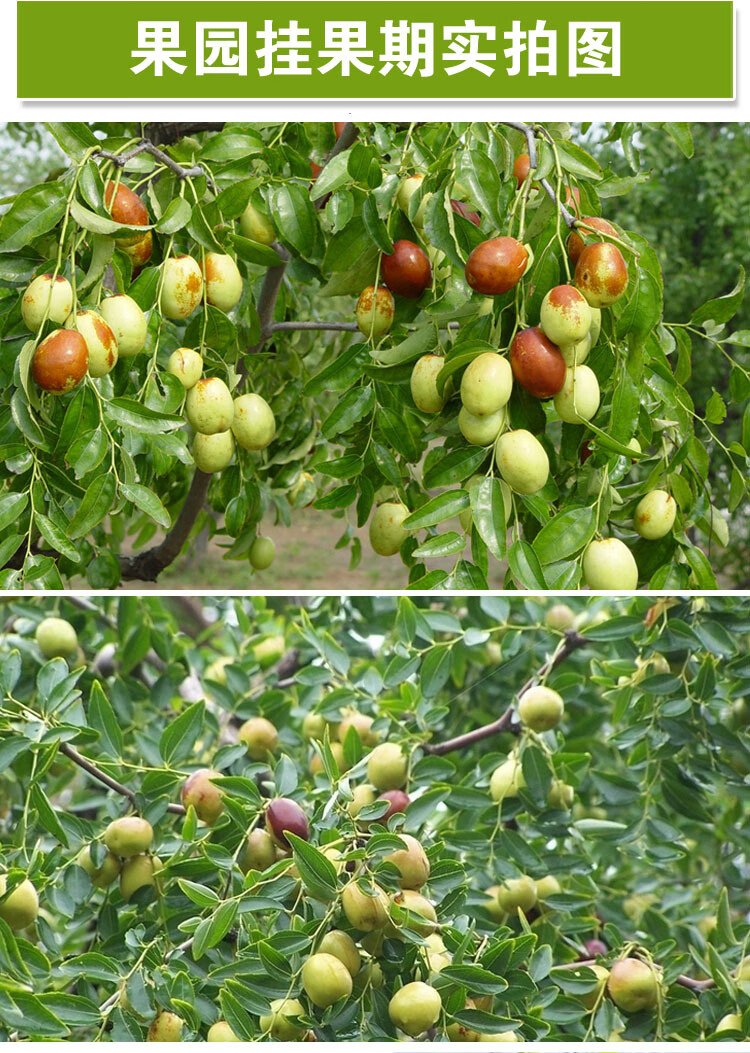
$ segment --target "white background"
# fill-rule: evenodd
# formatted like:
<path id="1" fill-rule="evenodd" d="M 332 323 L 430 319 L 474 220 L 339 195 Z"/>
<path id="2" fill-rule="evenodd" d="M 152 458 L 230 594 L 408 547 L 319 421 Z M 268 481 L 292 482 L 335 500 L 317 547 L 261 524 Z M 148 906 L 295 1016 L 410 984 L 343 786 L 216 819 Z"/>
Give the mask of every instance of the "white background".
<path id="1" fill-rule="evenodd" d="M 733 121 L 750 120 L 750 89 L 742 68 L 750 56 L 750 0 L 735 0 L 736 24 L 736 100 L 728 103 L 671 102 L 506 102 L 501 103 L 453 102 L 375 102 L 365 103 L 284 101 L 279 103 L 259 102 L 175 102 L 138 100 L 129 102 L 21 102 L 16 97 L 16 0 L 0 0 L 0 84 L 2 88 L 0 120 L 32 121 L 37 120 L 127 119 L 152 121 L 171 120 L 289 120 L 349 119 L 362 121 L 391 119 L 409 120 L 467 119 L 467 111 L 474 119 L 491 119 L 493 115 L 504 119 L 565 120 L 642 120 Z M 59 76 L 64 91 L 65 71 L 67 63 L 86 62 L 85 52 L 77 52 L 75 25 L 71 24 L 69 37 L 60 42 Z M 111 24 L 101 26 L 101 46 L 106 49 L 108 32 L 121 34 L 128 25 L 128 0 L 111 3 Z M 210 18 L 211 0 L 183 0 L 184 4 L 200 4 L 202 14 Z M 106 84 L 101 84 L 97 98 L 106 100 L 108 95 Z M 449 3 L 455 8 L 455 0 L 434 0 L 435 3 Z M 669 51 L 669 40 L 664 40 L 665 53 Z M 507 1 L 506 7 L 511 12 L 513 4 Z"/>

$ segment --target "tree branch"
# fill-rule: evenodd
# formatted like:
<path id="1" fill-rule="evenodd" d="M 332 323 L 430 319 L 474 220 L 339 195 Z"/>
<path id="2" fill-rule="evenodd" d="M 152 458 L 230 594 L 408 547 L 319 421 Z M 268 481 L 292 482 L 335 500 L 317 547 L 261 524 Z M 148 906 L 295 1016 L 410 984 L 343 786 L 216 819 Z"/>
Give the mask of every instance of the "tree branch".
<path id="1" fill-rule="evenodd" d="M 128 787 L 111 777 L 86 758 L 68 743 L 61 743 L 59 748 L 62 753 L 93 778 L 132 802 L 135 800 L 135 792 Z M 167 807 L 167 811 L 176 814 L 183 815 L 187 812 L 181 804 L 170 803 Z"/>
<path id="2" fill-rule="evenodd" d="M 193 178 L 204 176 L 211 181 L 209 176 L 201 164 L 187 168 L 172 159 L 169 155 L 149 141 L 144 140 L 131 150 L 118 155 L 100 148 L 96 155 L 110 161 L 120 168 L 124 168 L 130 160 L 143 153 L 148 153 L 170 170 L 180 179 Z"/>
<path id="3" fill-rule="evenodd" d="M 522 133 L 526 139 L 531 172 L 537 168 L 538 160 L 534 127 L 521 122 L 506 121 L 501 123 Z M 573 228 L 577 222 L 577 218 L 569 212 L 565 205 L 559 200 L 555 191 L 546 178 L 536 180 L 545 191 L 559 210 L 564 221 L 569 228 Z"/>
<path id="4" fill-rule="evenodd" d="M 188 493 L 175 523 L 162 541 L 151 549 L 132 557 L 120 556 L 121 575 L 124 580 L 156 581 L 160 573 L 175 560 L 188 538 L 205 501 L 211 475 L 196 469 Z"/>
<path id="5" fill-rule="evenodd" d="M 511 704 L 497 720 L 466 733 L 440 743 L 426 744 L 423 751 L 428 754 L 441 756 L 449 752 L 467 748 L 485 739 L 510 729 L 513 717 L 513 708 Z M 588 643 L 586 638 L 574 631 L 567 631 L 565 635 L 565 642 L 552 658 L 545 662 L 535 674 L 529 678 L 519 690 L 516 697 L 519 697 L 539 680 L 559 666 L 573 653 Z"/>

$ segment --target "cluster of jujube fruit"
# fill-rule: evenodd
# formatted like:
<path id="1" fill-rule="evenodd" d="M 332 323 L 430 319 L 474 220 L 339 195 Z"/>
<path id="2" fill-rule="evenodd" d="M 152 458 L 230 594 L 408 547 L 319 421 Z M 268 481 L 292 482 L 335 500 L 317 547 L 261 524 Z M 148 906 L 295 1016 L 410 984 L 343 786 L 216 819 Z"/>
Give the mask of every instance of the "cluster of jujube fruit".
<path id="1" fill-rule="evenodd" d="M 129 294 L 106 295 L 95 306 L 79 306 L 72 284 L 64 275 L 44 273 L 34 278 L 22 294 L 21 309 L 25 326 L 37 336 L 30 372 L 39 389 L 53 395 L 64 395 L 76 388 L 87 376 L 98 380 L 110 373 L 120 359 L 132 358 L 146 349 L 149 317 Z M 219 376 L 204 377 L 204 360 L 199 350 L 181 346 L 170 355 L 165 369 L 179 380 L 185 390 L 185 415 L 194 432 L 193 455 L 196 467 L 207 474 L 221 471 L 232 462 L 236 444 L 249 451 L 265 450 L 276 434 L 276 418 L 266 400 L 256 393 L 234 394 Z M 231 255 L 210 251 L 201 253 L 201 263 L 189 254 L 169 255 L 161 265 L 157 309 L 162 318 L 184 323 L 202 303 L 229 313 L 240 302 L 244 283 L 236 262 Z M 122 226 L 145 227 L 151 222 L 144 200 L 124 183 L 110 180 L 105 186 L 104 201 L 111 219 Z M 130 257 L 134 276 L 149 262 L 153 251 L 153 232 L 115 237 L 116 246 Z M 271 222 L 249 202 L 239 221 L 241 234 L 267 246 L 276 239 Z M 256 569 L 265 569 L 273 560 L 274 550 L 271 538 L 257 537 L 250 549 L 250 561 Z M 41 338 L 48 323 L 60 326 Z"/>
<path id="2" fill-rule="evenodd" d="M 458 429 L 469 444 L 490 448 L 501 480 L 506 524 L 511 514 L 513 494 L 535 495 L 548 483 L 550 468 L 548 455 L 539 439 L 525 428 L 511 429 L 507 407 L 515 383 L 536 399 L 553 401 L 558 419 L 571 424 L 584 424 L 596 416 L 600 403 L 599 380 L 586 361 L 602 330 L 602 310 L 620 301 L 628 287 L 628 268 L 618 244 L 622 244 L 617 228 L 601 217 L 584 217 L 568 237 L 567 250 L 575 284 L 561 284 L 547 290 L 541 305 L 539 326 L 516 327 L 507 353 L 482 351 L 464 368 L 459 391 Z M 361 292 L 355 312 L 359 331 L 377 343 L 391 328 L 395 311 L 394 296 L 418 299 L 433 283 L 430 259 L 439 259 L 442 254 L 402 239 L 381 260 L 382 287 L 369 286 Z M 486 297 L 501 296 L 515 288 L 534 264 L 531 248 L 510 235 L 482 241 L 470 252 L 464 269 L 468 287 Z M 639 571 L 629 548 L 617 538 L 592 540 L 583 556 L 583 580 L 594 589 L 635 589 Z M 443 383 L 444 355 L 431 353 L 421 356 L 412 367 L 410 387 L 414 404 L 422 413 L 432 415 L 442 412 L 453 392 L 451 375 Z M 412 511 L 391 495 L 375 507 L 370 523 L 370 540 L 375 553 L 387 556 L 397 554 L 410 534 L 403 524 Z M 634 528 L 643 538 L 660 539 L 673 528 L 676 510 L 675 500 L 663 490 L 655 490 L 646 495 L 635 510 Z M 418 174 L 403 179 L 395 201 L 408 216 L 410 199 L 419 189 L 424 177 Z M 515 160 L 514 172 L 521 192 L 530 177 L 529 158 L 524 153 Z M 452 209 L 479 226 L 482 219 L 461 202 L 451 199 Z M 421 231 L 429 194 L 424 194 L 411 223 Z M 465 532 L 471 531 L 472 513 L 468 508 L 460 517 Z M 567 192 L 567 204 L 579 210 L 577 190 Z M 485 478 L 473 475 L 463 486 L 470 491 Z M 628 445 L 637 454 L 642 451 L 635 436 Z"/>

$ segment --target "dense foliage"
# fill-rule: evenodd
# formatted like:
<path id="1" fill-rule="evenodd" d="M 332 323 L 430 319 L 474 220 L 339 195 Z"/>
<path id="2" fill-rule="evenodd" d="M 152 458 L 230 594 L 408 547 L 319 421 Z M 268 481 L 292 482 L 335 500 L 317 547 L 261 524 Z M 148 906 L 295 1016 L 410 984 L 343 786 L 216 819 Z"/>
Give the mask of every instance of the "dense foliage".
<path id="1" fill-rule="evenodd" d="M 376 504 L 397 505 L 401 522 L 393 537 L 413 587 L 484 587 L 490 558 L 507 562 L 509 586 L 569 589 L 581 585 L 583 556 L 591 540 L 612 537 L 624 542 L 640 586 L 715 588 L 709 549 L 728 542 L 727 520 L 747 496 L 748 370 L 732 357 L 747 335 L 727 328 L 742 301 L 745 273 L 734 274 L 732 290 L 706 303 L 700 282 L 694 282 L 690 321 L 662 317 L 663 292 L 657 229 L 652 247 L 637 228 L 601 236 L 621 252 L 629 279 L 623 295 L 603 309 L 601 333 L 586 363 L 587 381 L 598 389 L 585 422 L 516 379 L 501 427 L 532 434 L 534 455 L 549 467 L 526 492 L 508 474 L 491 437 L 470 445 L 459 430 L 460 380 L 467 366 L 483 353 L 507 350 L 519 330 L 537 325 L 546 292 L 574 278 L 566 244 L 569 220 L 609 213 L 608 200 L 630 194 L 645 175 L 622 175 L 605 166 L 611 143 L 584 151 L 565 124 L 513 128 L 485 123 L 345 126 L 311 124 L 231 125 L 181 135 L 177 125 L 152 130 L 161 150 L 134 125 L 49 125 L 71 168 L 17 196 L 0 222 L 0 323 L 2 330 L 0 433 L 0 584 L 57 586 L 84 572 L 92 586 L 115 586 L 121 579 L 156 578 L 197 532 L 209 526 L 232 560 L 261 569 L 251 553 L 257 536 L 308 503 L 344 521 L 338 544 L 363 557 L 353 528 L 371 521 Z M 31 278 L 46 273 L 70 279 L 75 304 L 107 311 L 112 293 L 129 295 L 148 317 L 145 345 L 94 379 L 78 361 L 73 390 L 51 396 L 38 345 L 53 323 L 24 321 L 21 298 Z M 197 416 L 170 356 L 181 346 L 201 353 L 201 369 L 223 396 L 260 396 L 252 405 L 274 411 L 264 437 L 256 442 L 223 424 L 223 439 L 192 436 Z M 394 320 L 383 336 L 352 336 L 355 297 L 393 268 L 393 245 L 408 241 L 427 251 L 429 285 L 418 299 L 396 295 Z M 472 291 L 464 272 L 471 250 L 497 236 L 513 235 L 534 259 L 510 291 L 488 297 Z M 238 262 L 241 299 L 213 297 L 208 284 L 183 318 L 171 300 L 171 257 L 193 255 L 196 273 L 213 255 Z M 672 495 L 677 520 L 662 537 L 646 539 L 634 532 L 634 511 L 653 489 Z M 706 334 L 727 363 L 729 382 L 689 394 L 693 340 L 703 350 Z M 437 410 L 417 410 L 409 383 L 416 362 L 438 355 Z M 136 189 L 148 211 L 136 226 L 110 216 L 109 181 Z M 647 131 L 691 156 L 692 136 L 685 125 L 660 125 Z M 631 157 L 635 125 L 615 125 L 609 138 Z M 524 150 L 536 148 L 538 165 L 518 180 L 513 167 Z M 729 411 L 738 421 L 730 443 L 716 433 Z M 425 176 L 409 198 L 403 181 L 415 173 Z M 165 544 L 149 546 L 158 530 L 167 531 Z M 453 569 L 429 569 L 438 558 Z M 257 220 L 244 225 L 249 203 Z"/>
<path id="2" fill-rule="evenodd" d="M 281 1024 L 324 1040 L 393 1039 L 400 1028 L 435 1039 L 503 1035 L 503 1040 L 682 1039 L 741 1037 L 750 1021 L 750 975 L 741 967 L 749 936 L 747 810 L 750 793 L 749 606 L 730 597 L 571 600 L 572 610 L 535 599 L 323 598 L 301 608 L 281 599 L 183 601 L 156 598 L 5 602 L 0 652 L 0 973 L 0 1038 L 142 1040 L 156 1025 L 185 1040 L 202 1039 L 219 1019 L 242 1039 L 278 1037 Z M 637 1013 L 613 981 L 626 958 L 644 973 L 653 995 Z M 263 826 L 278 813 L 280 797 L 295 814 L 291 847 L 274 847 Z M 323 944 L 350 964 L 324 982 L 303 968 Z M 373 927 L 351 906 L 358 889 L 380 887 L 380 919 Z M 192 772 L 214 771 L 214 798 L 184 795 L 180 792 Z M 378 788 L 399 785 L 410 802 L 385 822 Z M 539 682 L 561 699 L 542 717 L 521 691 Z M 385 858 L 407 847 L 416 863 L 408 872 Z M 286 997 L 290 1020 L 269 1020 L 270 1003 Z M 524 777 L 497 793 L 511 757 Z M 522 889 L 522 910 L 508 903 Z"/>

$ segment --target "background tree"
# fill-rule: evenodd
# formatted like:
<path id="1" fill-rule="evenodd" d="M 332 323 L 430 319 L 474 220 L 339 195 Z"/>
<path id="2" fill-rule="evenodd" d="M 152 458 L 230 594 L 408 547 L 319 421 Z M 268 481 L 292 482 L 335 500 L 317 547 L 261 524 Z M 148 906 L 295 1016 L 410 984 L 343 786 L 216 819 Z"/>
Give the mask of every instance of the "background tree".
<path id="1" fill-rule="evenodd" d="M 373 550 L 403 557 L 413 587 L 484 587 L 497 562 L 513 587 L 715 587 L 714 573 L 702 548 L 727 544 L 727 522 L 746 496 L 748 412 L 742 333 L 726 331 L 743 298 L 744 271 L 729 293 L 705 303 L 697 289 L 687 322 L 662 316 L 662 278 L 658 255 L 640 233 L 598 223 L 603 210 L 637 186 L 642 175 L 625 177 L 580 145 L 567 125 L 328 125 L 49 125 L 72 164 L 68 171 L 15 197 L 0 224 L 3 344 L 0 443 L 4 477 L 0 508 L 1 583 L 57 585 L 84 570 L 92 586 L 159 577 L 201 530 L 213 532 L 228 558 L 262 571 L 274 554 L 260 534 L 309 504 L 344 521 L 340 544 L 362 558 L 356 528 L 369 523 Z M 582 287 L 594 309 L 582 318 L 584 336 L 557 347 L 566 337 L 547 293 L 572 281 Z M 731 369 L 730 382 L 691 396 L 692 342 L 706 336 Z M 472 400 L 467 379 L 509 349 L 512 368 L 490 413 Z M 660 532 L 641 530 L 640 502 L 652 492 L 669 506 Z M 574 265 L 568 237 L 577 215 L 598 221 L 579 227 L 595 267 Z M 692 154 L 691 132 L 685 125 L 663 125 L 645 132 Z M 610 133 L 628 158 L 639 129 L 617 124 Z M 597 289 L 602 261 L 613 265 L 617 288 Z M 366 290 L 382 282 L 381 315 L 371 315 Z M 719 430 L 730 409 L 742 423 L 725 443 Z M 719 508 L 712 500 L 709 467 L 721 480 Z M 105 341 L 93 331 L 99 311 L 110 333 Z"/>
<path id="2" fill-rule="evenodd" d="M 156 1040 L 161 1036 L 217 1040 L 315 1037 L 324 1041 L 410 1037 L 519 1040 L 740 1038 L 750 1023 L 746 815 L 750 772 L 748 605 L 732 597 L 548 601 L 496 598 L 326 598 L 318 600 L 121 599 L 5 600 L 0 656 L 0 960 L 3 976 L 0 1037 L 7 1039 Z"/>

